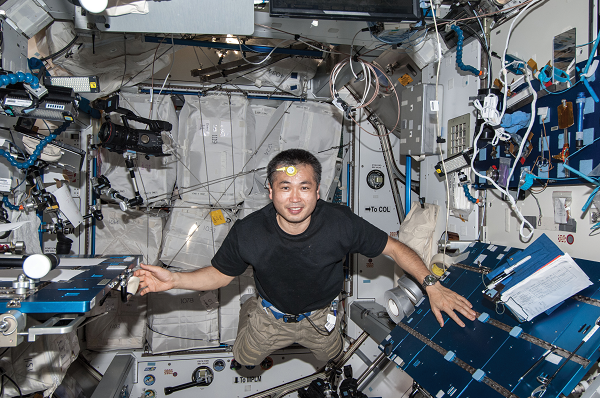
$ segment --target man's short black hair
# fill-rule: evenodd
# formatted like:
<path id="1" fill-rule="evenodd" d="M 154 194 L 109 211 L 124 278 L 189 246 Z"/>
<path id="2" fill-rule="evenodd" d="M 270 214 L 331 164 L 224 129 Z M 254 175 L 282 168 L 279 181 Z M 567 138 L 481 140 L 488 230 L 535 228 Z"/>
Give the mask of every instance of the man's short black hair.
<path id="1" fill-rule="evenodd" d="M 318 159 L 311 153 L 302 149 L 289 149 L 279 153 L 268 163 L 267 170 L 269 185 L 272 186 L 273 182 L 273 175 L 276 171 L 277 168 L 288 166 L 311 165 L 314 171 L 314 177 L 318 187 L 320 183 L 322 170 L 322 167 Z"/>

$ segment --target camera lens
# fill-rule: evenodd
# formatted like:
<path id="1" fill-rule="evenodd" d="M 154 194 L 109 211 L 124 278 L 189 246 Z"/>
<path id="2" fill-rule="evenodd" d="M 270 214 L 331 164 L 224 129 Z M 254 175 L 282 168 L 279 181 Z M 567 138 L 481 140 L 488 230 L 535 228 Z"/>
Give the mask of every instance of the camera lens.
<path id="1" fill-rule="evenodd" d="M 107 122 L 103 124 L 102 125 L 98 133 L 98 136 L 101 142 L 104 143 L 108 142 L 110 138 L 113 127 L 112 123 L 108 122 Z"/>

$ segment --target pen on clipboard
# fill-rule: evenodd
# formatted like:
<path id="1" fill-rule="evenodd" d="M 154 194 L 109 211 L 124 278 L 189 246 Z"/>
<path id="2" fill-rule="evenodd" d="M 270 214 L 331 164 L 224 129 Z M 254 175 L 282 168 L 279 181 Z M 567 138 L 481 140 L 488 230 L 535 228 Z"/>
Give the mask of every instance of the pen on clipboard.
<path id="1" fill-rule="evenodd" d="M 489 289 L 494 289 L 498 284 L 502 282 L 507 278 L 508 278 L 516 273 L 515 269 L 526 262 L 530 259 L 531 259 L 531 256 L 527 256 L 515 264 L 511 266 L 506 269 L 492 280 L 490 284 L 486 287 Z"/>

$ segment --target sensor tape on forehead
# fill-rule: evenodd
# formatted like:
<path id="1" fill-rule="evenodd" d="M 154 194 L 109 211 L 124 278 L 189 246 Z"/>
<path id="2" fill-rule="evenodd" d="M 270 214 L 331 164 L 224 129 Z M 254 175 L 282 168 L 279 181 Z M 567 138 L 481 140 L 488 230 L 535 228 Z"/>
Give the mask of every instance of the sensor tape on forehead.
<path id="1" fill-rule="evenodd" d="M 297 169 L 293 166 L 283 166 L 285 167 L 277 168 L 276 171 L 281 171 L 285 172 L 289 177 L 293 176 L 297 174 Z"/>

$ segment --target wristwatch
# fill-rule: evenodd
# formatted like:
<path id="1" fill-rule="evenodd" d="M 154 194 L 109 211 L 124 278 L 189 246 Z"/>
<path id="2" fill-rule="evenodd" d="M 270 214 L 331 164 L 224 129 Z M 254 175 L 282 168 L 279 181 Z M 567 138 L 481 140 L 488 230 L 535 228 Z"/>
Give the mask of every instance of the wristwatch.
<path id="1" fill-rule="evenodd" d="M 423 288 L 425 289 L 426 287 L 434 285 L 437 281 L 438 283 L 438 277 L 437 279 L 434 275 L 428 274 L 424 279 L 422 283 Z"/>

